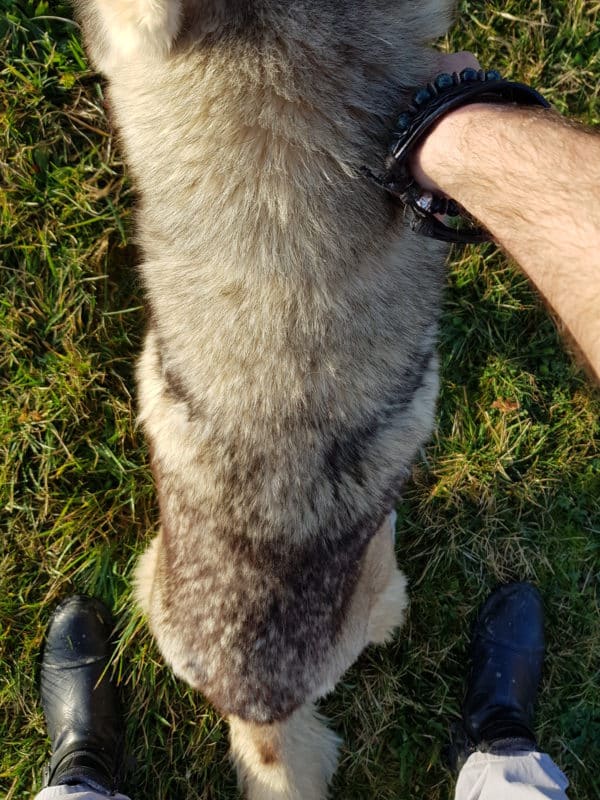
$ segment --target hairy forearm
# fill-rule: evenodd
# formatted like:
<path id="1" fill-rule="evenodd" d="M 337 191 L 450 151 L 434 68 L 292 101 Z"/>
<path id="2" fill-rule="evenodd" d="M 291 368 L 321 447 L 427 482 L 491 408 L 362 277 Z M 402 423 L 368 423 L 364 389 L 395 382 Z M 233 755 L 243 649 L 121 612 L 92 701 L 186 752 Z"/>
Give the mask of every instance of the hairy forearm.
<path id="1" fill-rule="evenodd" d="M 428 137 L 418 155 L 414 167 L 419 180 L 453 197 L 487 228 L 498 243 L 512 255 L 559 316 L 596 373 L 600 378 L 600 137 L 566 122 L 552 111 L 480 105 L 463 107 L 445 117 Z"/>

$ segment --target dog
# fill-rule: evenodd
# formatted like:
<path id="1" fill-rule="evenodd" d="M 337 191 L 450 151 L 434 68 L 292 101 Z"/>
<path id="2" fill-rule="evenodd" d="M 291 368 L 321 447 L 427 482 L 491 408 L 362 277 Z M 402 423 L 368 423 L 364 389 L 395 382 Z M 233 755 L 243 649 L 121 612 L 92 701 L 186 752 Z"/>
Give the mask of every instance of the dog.
<path id="1" fill-rule="evenodd" d="M 446 246 L 417 236 L 405 224 L 401 206 L 361 175 L 361 167 L 380 168 L 398 109 L 435 71 L 436 55 L 428 42 L 447 31 L 454 8 L 448 0 L 75 0 L 91 62 L 107 77 L 110 104 L 139 197 L 137 232 L 149 324 L 138 369 L 139 415 L 148 438 L 162 526 L 135 571 L 136 595 L 163 656 L 177 675 L 202 692 L 229 721 L 232 753 L 244 791 L 251 800 L 316 800 L 324 797 L 336 765 L 339 742 L 315 710 L 315 700 L 328 693 L 367 644 L 385 642 L 401 623 L 407 606 L 405 579 L 396 565 L 389 518 L 416 453 L 431 432 L 438 386 L 436 339 Z"/>

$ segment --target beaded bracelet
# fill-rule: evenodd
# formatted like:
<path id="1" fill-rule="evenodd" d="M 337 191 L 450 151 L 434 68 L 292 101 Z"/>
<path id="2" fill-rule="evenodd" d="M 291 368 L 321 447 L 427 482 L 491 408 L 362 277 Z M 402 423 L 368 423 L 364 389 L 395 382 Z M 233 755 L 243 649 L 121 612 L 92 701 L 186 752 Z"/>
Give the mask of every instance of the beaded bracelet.
<path id="1" fill-rule="evenodd" d="M 496 70 L 487 71 L 468 68 L 459 73 L 438 75 L 433 82 L 415 92 L 409 106 L 397 119 L 385 164 L 386 172 L 381 176 L 376 176 L 365 168 L 364 173 L 389 193 L 403 202 L 411 228 L 418 233 L 447 242 L 476 243 L 490 240 L 490 234 L 483 228 L 474 223 L 465 210 L 453 200 L 424 190 L 415 180 L 410 171 L 410 157 L 432 127 L 443 116 L 454 109 L 474 103 L 509 104 L 549 108 L 549 103 L 538 92 L 524 84 L 504 80 Z M 456 218 L 460 217 L 467 221 L 467 228 L 455 228 L 442 223 L 435 214 L 441 214 Z"/>

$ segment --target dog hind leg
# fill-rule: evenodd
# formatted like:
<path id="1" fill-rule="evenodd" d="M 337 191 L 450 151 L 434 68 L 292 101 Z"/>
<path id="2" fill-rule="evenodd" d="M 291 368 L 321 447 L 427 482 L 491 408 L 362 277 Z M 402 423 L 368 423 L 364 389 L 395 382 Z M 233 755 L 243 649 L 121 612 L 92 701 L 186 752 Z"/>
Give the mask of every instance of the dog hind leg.
<path id="1" fill-rule="evenodd" d="M 388 641 L 393 635 L 396 629 L 402 625 L 408 602 L 406 587 L 407 583 L 405 576 L 398 568 L 394 567 L 388 583 L 375 602 L 371 610 L 367 630 L 367 640 L 369 644 L 382 644 Z"/>
<path id="2" fill-rule="evenodd" d="M 406 577 L 397 567 L 394 546 L 396 515 L 394 511 L 378 531 L 369 546 L 364 567 L 364 585 L 369 586 L 373 593 L 369 611 L 366 633 L 366 644 L 383 644 L 391 638 L 394 632 L 403 622 L 408 602 Z"/>
<path id="3" fill-rule="evenodd" d="M 152 594 L 160 541 L 160 533 L 152 541 L 149 546 L 139 559 L 134 571 L 133 581 L 135 599 L 140 609 L 149 617 L 150 611 Z"/>

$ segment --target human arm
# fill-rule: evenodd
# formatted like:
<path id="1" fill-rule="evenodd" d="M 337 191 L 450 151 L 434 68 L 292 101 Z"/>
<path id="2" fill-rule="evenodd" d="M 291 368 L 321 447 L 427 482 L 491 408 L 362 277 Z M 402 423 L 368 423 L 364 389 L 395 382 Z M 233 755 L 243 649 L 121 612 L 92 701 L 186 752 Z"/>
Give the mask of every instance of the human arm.
<path id="1" fill-rule="evenodd" d="M 413 162 L 413 171 L 420 184 L 454 198 L 488 229 L 496 240 L 518 263 L 560 318 L 596 374 L 600 379 L 600 136 L 566 121 L 552 111 L 506 106 L 476 104 L 461 108 L 445 116 L 425 139 Z"/>

